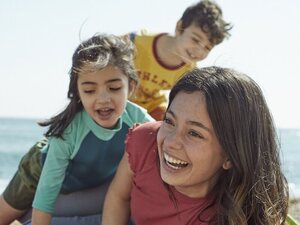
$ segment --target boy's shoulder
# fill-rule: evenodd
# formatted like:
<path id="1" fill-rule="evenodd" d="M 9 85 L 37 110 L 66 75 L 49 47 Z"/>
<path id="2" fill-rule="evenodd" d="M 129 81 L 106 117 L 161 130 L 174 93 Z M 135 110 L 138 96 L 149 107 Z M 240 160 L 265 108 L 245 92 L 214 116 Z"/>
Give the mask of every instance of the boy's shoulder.
<path id="1" fill-rule="evenodd" d="M 147 38 L 152 38 L 158 35 L 160 33 L 151 32 L 146 29 L 140 29 L 142 30 L 134 31 L 129 33 L 131 41 L 132 40 L 136 39 L 134 38 L 138 38 L 142 37 L 145 38 L 149 37 Z"/>

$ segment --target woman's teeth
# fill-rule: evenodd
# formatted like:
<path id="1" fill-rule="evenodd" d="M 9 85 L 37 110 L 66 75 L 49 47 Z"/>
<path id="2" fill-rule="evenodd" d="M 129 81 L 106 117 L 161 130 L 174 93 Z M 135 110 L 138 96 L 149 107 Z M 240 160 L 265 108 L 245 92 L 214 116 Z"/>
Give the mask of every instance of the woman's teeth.
<path id="1" fill-rule="evenodd" d="M 164 154 L 164 158 L 168 166 L 172 168 L 178 170 L 176 169 L 180 169 L 185 167 L 189 164 L 187 162 L 177 159 L 176 159 L 172 157 L 166 153 L 162 153 Z"/>

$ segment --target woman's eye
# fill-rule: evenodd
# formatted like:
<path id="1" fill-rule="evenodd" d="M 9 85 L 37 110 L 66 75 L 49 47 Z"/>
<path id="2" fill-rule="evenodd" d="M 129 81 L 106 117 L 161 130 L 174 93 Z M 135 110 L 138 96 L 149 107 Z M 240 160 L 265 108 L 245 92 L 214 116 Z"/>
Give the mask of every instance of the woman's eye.
<path id="1" fill-rule="evenodd" d="M 164 123 L 171 125 L 173 125 L 173 124 L 172 120 L 166 117 L 164 120 Z"/>
<path id="2" fill-rule="evenodd" d="M 189 135 L 194 136 L 192 137 L 203 138 L 203 136 L 198 133 L 194 131 L 189 131 Z"/>

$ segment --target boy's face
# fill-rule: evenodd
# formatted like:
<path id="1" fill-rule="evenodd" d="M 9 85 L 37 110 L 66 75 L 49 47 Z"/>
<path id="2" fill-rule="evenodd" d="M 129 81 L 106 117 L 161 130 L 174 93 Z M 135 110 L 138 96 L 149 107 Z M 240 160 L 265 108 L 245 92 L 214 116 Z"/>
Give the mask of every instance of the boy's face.
<path id="1" fill-rule="evenodd" d="M 176 45 L 177 53 L 185 63 L 189 64 L 198 62 L 206 58 L 208 54 L 211 50 L 214 47 L 212 43 L 210 43 L 208 34 L 203 31 L 200 27 L 194 24 L 194 23 L 189 26 L 183 30 L 182 29 L 182 25 L 180 20 L 177 24 L 176 29 Z"/>
<path id="2" fill-rule="evenodd" d="M 77 84 L 79 95 L 84 108 L 97 124 L 105 128 L 110 128 L 114 127 L 125 109 L 128 96 L 132 89 L 129 84 L 127 76 L 123 74 L 121 70 L 113 66 L 109 65 L 101 70 L 87 70 L 90 68 L 86 67 L 79 73 Z"/>

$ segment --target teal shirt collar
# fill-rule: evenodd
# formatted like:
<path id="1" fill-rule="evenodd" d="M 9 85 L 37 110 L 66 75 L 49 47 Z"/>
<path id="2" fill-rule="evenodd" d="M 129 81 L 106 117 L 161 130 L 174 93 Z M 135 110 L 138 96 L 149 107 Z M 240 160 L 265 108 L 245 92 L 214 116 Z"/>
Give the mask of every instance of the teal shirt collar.
<path id="1" fill-rule="evenodd" d="M 84 122 L 95 135 L 100 139 L 105 140 L 109 140 L 113 137 L 115 133 L 121 130 L 123 121 L 122 122 L 122 118 L 119 118 L 115 127 L 111 129 L 105 128 L 97 124 L 84 109 L 82 112 L 82 114 Z"/>

